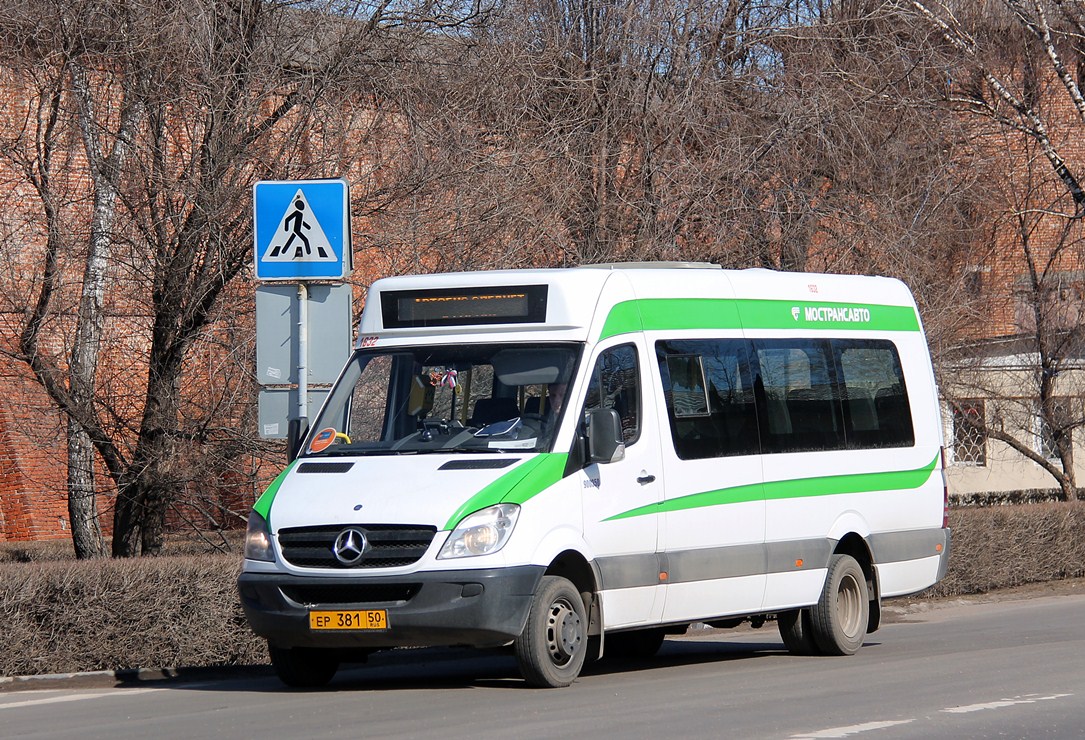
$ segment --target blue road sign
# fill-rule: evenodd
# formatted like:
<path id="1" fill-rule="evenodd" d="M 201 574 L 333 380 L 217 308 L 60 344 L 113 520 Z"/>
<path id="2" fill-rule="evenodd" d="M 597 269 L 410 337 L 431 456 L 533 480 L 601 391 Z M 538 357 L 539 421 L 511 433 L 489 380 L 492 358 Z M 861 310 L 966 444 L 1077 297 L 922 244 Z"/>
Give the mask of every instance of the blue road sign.
<path id="1" fill-rule="evenodd" d="M 348 185 L 344 179 L 327 180 L 263 181 L 254 184 L 254 235 L 256 280 L 273 281 L 341 280 L 351 271 L 351 253 Z"/>

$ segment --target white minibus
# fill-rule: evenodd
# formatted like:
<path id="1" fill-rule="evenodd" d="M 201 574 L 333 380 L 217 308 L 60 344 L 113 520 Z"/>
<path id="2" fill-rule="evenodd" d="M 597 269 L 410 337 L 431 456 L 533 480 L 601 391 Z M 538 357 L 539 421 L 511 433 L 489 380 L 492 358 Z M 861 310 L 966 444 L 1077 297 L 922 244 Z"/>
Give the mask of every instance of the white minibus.
<path id="1" fill-rule="evenodd" d="M 288 465 L 255 504 L 249 522 L 239 592 L 251 628 L 268 642 L 273 667 L 288 686 L 327 684 L 342 663 L 363 662 L 372 651 L 403 646 L 511 646 L 525 681 L 540 687 L 565 687 L 577 678 L 585 662 L 607 655 L 650 656 L 665 638 L 699 622 L 719 628 L 776 620 L 785 648 L 800 654 L 851 655 L 879 625 L 882 599 L 923 591 L 943 577 L 949 553 L 942 431 L 930 356 L 914 300 L 903 283 L 888 278 L 723 269 L 698 263 L 629 263 L 572 268 L 461 273 L 380 279 L 369 289 L 355 350 L 313 423 L 295 425 Z"/>

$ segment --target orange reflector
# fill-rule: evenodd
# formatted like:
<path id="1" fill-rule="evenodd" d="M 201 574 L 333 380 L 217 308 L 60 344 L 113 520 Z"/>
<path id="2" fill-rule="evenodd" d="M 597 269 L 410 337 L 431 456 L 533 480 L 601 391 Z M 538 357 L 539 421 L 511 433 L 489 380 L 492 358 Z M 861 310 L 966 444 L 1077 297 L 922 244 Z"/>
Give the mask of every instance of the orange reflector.
<path id="1" fill-rule="evenodd" d="M 795 562 L 795 567 L 800 568 L 803 566 L 804 560 L 802 559 L 797 559 Z"/>
<path id="2" fill-rule="evenodd" d="M 662 581 L 666 581 L 668 578 L 668 573 L 666 572 L 660 572 L 659 575 L 659 580 Z"/>
<path id="3" fill-rule="evenodd" d="M 935 547 L 936 552 L 937 552 L 941 553 L 943 549 L 943 545 L 938 543 Z"/>

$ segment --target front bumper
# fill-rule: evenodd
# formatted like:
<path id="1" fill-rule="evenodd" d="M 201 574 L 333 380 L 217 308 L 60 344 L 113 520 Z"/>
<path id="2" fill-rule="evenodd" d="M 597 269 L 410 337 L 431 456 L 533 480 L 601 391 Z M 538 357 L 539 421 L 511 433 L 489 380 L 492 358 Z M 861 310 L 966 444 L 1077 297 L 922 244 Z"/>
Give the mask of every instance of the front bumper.
<path id="1" fill-rule="evenodd" d="M 502 645 L 516 638 L 523 630 L 532 598 L 545 570 L 542 566 L 522 566 L 506 568 L 421 572 L 403 576 L 346 576 L 326 577 L 298 576 L 282 573 L 242 573 L 237 580 L 243 610 L 254 632 L 279 647 L 314 647 L 375 649 L 405 646 L 438 646 L 461 645 L 484 647 Z M 311 609 L 386 609 L 389 629 L 378 631 L 328 632 L 310 630 L 308 614 Z"/>

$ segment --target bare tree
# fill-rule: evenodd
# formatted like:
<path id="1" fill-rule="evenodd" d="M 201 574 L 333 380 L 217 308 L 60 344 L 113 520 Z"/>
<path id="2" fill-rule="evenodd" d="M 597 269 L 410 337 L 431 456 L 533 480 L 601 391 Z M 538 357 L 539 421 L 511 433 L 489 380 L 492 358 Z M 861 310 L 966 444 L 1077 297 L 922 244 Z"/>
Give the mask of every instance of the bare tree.
<path id="1" fill-rule="evenodd" d="M 954 366 L 958 375 L 948 387 L 963 396 L 983 396 L 993 400 L 994 410 L 982 420 L 983 431 L 1039 465 L 1054 478 L 1065 500 L 1078 497 L 1071 442 L 1075 431 L 1085 425 L 1085 414 L 1072 371 L 1080 368 L 1085 357 L 1085 335 L 1082 328 L 1085 282 L 1085 195 L 1082 185 L 1082 160 L 1072 153 L 1085 128 L 1085 102 L 1079 84 L 1085 34 L 1085 4 L 1068 0 L 1006 0 L 954 13 L 949 6 L 913 0 L 910 4 L 919 19 L 938 32 L 955 55 L 954 81 L 946 98 L 955 111 L 968 118 L 975 133 L 974 143 L 989 158 L 998 160 L 1003 174 L 988 185 L 993 197 L 986 210 L 992 243 L 999 245 L 996 261 L 1012 278 L 994 286 L 1009 300 L 989 304 L 988 324 L 1009 326 L 1015 335 L 1015 363 L 994 363 L 973 345 L 963 345 Z"/>
<path id="2" fill-rule="evenodd" d="M 798 0 L 766 3 L 547 3 L 510 1 L 484 34 L 431 51 L 431 63 L 406 66 L 404 88 L 413 92 L 405 127 L 424 154 L 414 203 L 443 204 L 449 217 L 434 224 L 418 221 L 414 205 L 381 222 L 384 236 L 405 245 L 403 260 L 389 271 L 651 259 L 708 260 L 735 267 L 875 272 L 902 276 L 921 290 L 934 315 L 961 296 L 944 288 L 945 265 L 971 234 L 967 215 L 979 173 L 955 164 L 952 152 L 963 132 L 942 106 L 947 76 L 936 34 L 926 27 L 900 30 L 911 19 L 885 3 L 852 3 L 843 8 Z"/>
<path id="3" fill-rule="evenodd" d="M 4 148 L 9 162 L 35 189 L 47 235 L 40 257 L 37 296 L 27 311 L 16 355 L 71 421 L 70 496 L 74 503 L 94 501 L 88 493 L 97 489 L 83 439 L 89 439 L 115 487 L 112 552 L 116 556 L 157 553 L 162 547 L 166 514 L 181 485 L 200 474 L 180 463 L 221 433 L 221 420 L 242 416 L 237 407 L 222 408 L 229 395 L 187 387 L 190 396 L 208 401 L 197 408 L 186 401 L 186 380 L 197 378 L 186 364 L 195 345 L 214 334 L 223 294 L 251 262 L 251 184 L 258 179 L 343 174 L 363 158 L 351 137 L 356 132 L 326 124 L 359 105 L 368 88 L 367 73 L 377 72 L 400 48 L 418 41 L 410 28 L 455 26 L 480 17 L 482 6 L 458 5 L 450 12 L 440 4 L 306 3 L 242 0 L 159 4 L 153 0 L 8 1 L 0 8 L 0 28 L 8 65 L 29 81 L 26 125 Z M 101 376 L 101 344 L 122 339 L 140 346 L 133 373 Z M 87 507 L 72 516 L 81 557 L 96 554 L 96 514 Z M 64 307 L 72 301 L 71 283 L 81 287 L 71 344 L 42 341 L 46 327 L 71 325 Z M 84 267 L 78 280 L 72 281 L 69 255 L 81 253 Z M 65 169 L 85 158 L 85 183 Z M 111 321 L 130 334 L 105 336 L 102 329 Z M 79 131 L 83 158 L 71 151 L 73 132 Z M 67 223 L 87 224 L 70 232 Z"/>

